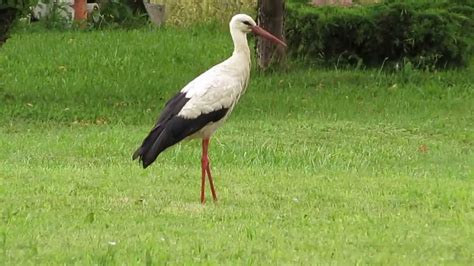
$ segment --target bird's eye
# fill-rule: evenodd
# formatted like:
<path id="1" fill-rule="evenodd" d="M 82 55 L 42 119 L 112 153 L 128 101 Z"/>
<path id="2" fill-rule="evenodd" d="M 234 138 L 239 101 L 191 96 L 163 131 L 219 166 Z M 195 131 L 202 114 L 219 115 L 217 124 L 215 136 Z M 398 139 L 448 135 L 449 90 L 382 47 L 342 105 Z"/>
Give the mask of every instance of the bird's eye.
<path id="1" fill-rule="evenodd" d="M 244 24 L 250 26 L 251 26 L 251 23 L 248 21 L 243 21 Z"/>

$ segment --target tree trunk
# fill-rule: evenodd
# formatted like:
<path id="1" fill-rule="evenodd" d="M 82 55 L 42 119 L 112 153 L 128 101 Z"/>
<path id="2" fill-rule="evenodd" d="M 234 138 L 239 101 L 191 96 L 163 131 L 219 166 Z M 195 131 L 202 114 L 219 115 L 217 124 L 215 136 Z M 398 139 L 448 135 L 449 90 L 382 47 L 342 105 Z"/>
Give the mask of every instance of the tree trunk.
<path id="1" fill-rule="evenodd" d="M 87 18 L 87 1 L 85 0 L 75 0 L 74 3 L 74 19 L 79 22 L 82 22 L 86 20 Z"/>
<path id="2" fill-rule="evenodd" d="M 284 0 L 258 0 L 257 24 L 278 38 L 284 40 L 283 32 L 284 30 L 283 26 L 284 20 Z M 269 67 L 271 63 L 283 63 L 285 56 L 285 50 L 282 46 L 277 46 L 265 39 L 261 38 L 256 38 L 257 57 L 260 68 L 265 69 Z"/>

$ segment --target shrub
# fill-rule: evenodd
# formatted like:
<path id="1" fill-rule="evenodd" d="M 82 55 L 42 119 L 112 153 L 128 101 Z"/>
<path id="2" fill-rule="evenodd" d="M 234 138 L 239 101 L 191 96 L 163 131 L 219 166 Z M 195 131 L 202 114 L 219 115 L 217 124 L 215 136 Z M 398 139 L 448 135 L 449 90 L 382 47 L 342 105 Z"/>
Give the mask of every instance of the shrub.
<path id="1" fill-rule="evenodd" d="M 0 0 L 0 9 L 13 8 L 17 10 L 18 12 L 23 13 L 28 13 L 29 11 L 30 6 L 37 4 L 38 0 Z"/>
<path id="2" fill-rule="evenodd" d="M 367 66 L 379 66 L 383 64 L 402 64 L 407 61 L 418 67 L 442 67 L 463 66 L 467 65 L 473 50 L 474 5 L 463 1 L 435 1 L 431 2 L 413 1 L 388 1 L 384 3 L 347 8 L 330 6 L 320 7 L 314 7 L 301 0 L 294 0 L 287 4 L 286 36 L 291 54 L 313 62 L 316 61 L 333 64 L 363 64 Z"/>
<path id="3" fill-rule="evenodd" d="M 29 10 L 29 6 L 36 3 L 38 0 L 0 0 L 0 45 L 8 38 L 9 31 L 19 14 L 26 14 Z"/>
<path id="4" fill-rule="evenodd" d="M 148 18 L 145 10 L 142 6 L 135 4 L 139 1 L 125 0 L 109 0 L 107 1 L 102 1 L 100 7 L 100 12 L 88 17 L 90 24 L 91 28 L 127 28 L 129 29 L 142 27 L 147 24 Z"/>

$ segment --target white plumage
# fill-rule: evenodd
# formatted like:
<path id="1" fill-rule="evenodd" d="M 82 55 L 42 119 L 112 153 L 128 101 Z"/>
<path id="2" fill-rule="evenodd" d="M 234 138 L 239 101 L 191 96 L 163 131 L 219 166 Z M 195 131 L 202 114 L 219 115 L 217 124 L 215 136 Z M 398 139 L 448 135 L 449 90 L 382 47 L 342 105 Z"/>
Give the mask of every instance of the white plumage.
<path id="1" fill-rule="evenodd" d="M 230 108 L 234 106 L 245 91 L 250 77 L 250 51 L 247 42 L 246 33 L 243 33 L 237 26 L 238 20 L 252 20 L 248 15 L 237 15 L 230 21 L 231 34 L 234 41 L 234 51 L 231 57 L 202 74 L 192 81 L 181 90 L 189 100 L 178 115 L 187 118 L 195 118 L 201 114 L 205 114 L 223 108 Z"/>
<path id="2" fill-rule="evenodd" d="M 244 14 L 234 15 L 229 24 L 231 34 L 234 44 L 234 51 L 231 57 L 205 72 L 186 85 L 183 89 L 167 102 L 164 109 L 161 113 L 157 123 L 134 154 L 133 159 L 139 158 L 145 168 L 156 160 L 157 156 L 167 148 L 186 138 L 202 138 L 203 152 L 201 160 L 202 164 L 201 202 L 204 202 L 204 186 L 206 173 L 208 176 L 214 200 L 217 199 L 210 171 L 208 155 L 208 147 L 209 139 L 215 131 L 228 117 L 247 87 L 250 74 L 250 51 L 247 41 L 246 34 L 252 32 L 284 46 L 284 43 L 258 26 L 250 16 Z"/>
<path id="3" fill-rule="evenodd" d="M 234 62 L 239 60 L 242 55 L 237 54 L 222 63 L 217 65 L 201 75 L 184 87 L 181 91 L 186 97 L 190 99 L 184 106 L 178 115 L 190 119 L 195 118 L 202 114 L 206 114 L 219 109 L 228 108 L 234 105 L 245 90 L 248 82 L 250 71 L 250 67 L 242 68 L 237 72 L 228 70 L 228 66 L 235 64 Z"/>

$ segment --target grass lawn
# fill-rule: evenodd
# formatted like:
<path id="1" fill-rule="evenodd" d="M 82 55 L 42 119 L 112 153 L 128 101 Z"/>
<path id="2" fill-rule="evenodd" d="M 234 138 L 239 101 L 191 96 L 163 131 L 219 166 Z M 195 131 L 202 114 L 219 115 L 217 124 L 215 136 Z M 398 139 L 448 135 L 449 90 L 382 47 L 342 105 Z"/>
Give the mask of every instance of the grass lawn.
<path id="1" fill-rule="evenodd" d="M 200 172 L 200 143 L 194 140 L 166 151 L 151 168 L 144 170 L 130 158 L 148 132 L 166 100 L 195 76 L 231 54 L 232 44 L 226 31 L 197 27 L 186 30 L 178 29 L 74 33 L 17 33 L 0 50 L 0 265 L 105 264 L 258 264 L 443 264 L 474 265 L 474 116 L 473 69 L 428 73 L 410 70 L 391 73 L 368 70 L 312 69 L 291 61 L 287 70 L 273 73 L 254 72 L 249 89 L 226 124 L 211 141 L 210 153 L 219 201 L 213 204 L 207 190 L 208 202 L 204 207 L 199 204 Z"/>

